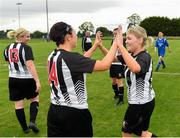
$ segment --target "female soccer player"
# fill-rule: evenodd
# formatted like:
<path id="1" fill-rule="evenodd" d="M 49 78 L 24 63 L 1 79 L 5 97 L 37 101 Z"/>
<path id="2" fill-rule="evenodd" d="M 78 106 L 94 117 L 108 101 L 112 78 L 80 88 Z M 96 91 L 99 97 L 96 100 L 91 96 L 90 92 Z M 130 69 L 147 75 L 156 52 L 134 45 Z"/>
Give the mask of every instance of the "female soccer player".
<path id="1" fill-rule="evenodd" d="M 5 60 L 9 62 L 9 90 L 10 96 L 9 96 L 11 101 L 14 101 L 15 105 L 15 112 L 18 120 L 22 128 L 25 133 L 29 133 L 29 128 L 33 130 L 36 133 L 40 132 L 35 123 L 37 114 L 38 113 L 39 99 L 38 93 L 39 93 L 41 87 L 37 72 L 36 71 L 35 66 L 33 62 L 34 59 L 33 54 L 31 47 L 27 44 L 30 39 L 30 33 L 26 30 L 22 28 L 21 28 L 14 31 L 12 31 L 8 32 L 8 38 L 15 38 L 15 42 L 11 44 L 4 50 L 4 54 Z M 25 114 L 24 109 L 24 98 L 29 99 L 31 103 L 30 106 L 30 121 L 29 126 L 27 126 Z"/>
<path id="2" fill-rule="evenodd" d="M 147 35 L 145 29 L 139 26 L 136 26 L 134 27 L 129 28 L 126 34 L 126 43 L 127 51 L 125 47 L 124 49 L 123 42 L 122 30 L 123 29 L 119 28 L 116 39 L 119 51 L 122 55 L 117 57 L 119 61 L 126 64 L 127 65 L 127 69 L 125 71 L 125 76 L 127 85 L 128 104 L 129 104 L 125 114 L 123 123 L 122 132 L 122 136 L 125 137 L 131 137 L 133 133 L 142 137 L 154 137 L 155 135 L 148 131 L 151 116 L 154 109 L 155 103 L 155 93 L 152 87 L 152 61 L 151 57 L 146 51 L 144 47 L 145 44 L 147 39 Z"/>
<path id="3" fill-rule="evenodd" d="M 113 62 L 112 63 L 110 68 L 110 72 L 109 72 L 112 82 L 112 87 L 114 91 L 114 99 L 119 99 L 117 103 L 117 105 L 120 104 L 120 105 L 124 103 L 124 85 L 123 81 L 124 75 L 124 70 L 125 66 L 120 62 L 115 61 Z M 99 46 L 100 49 L 105 56 L 108 52 L 108 51 L 104 46 L 103 48 L 102 42 Z M 113 44 L 113 42 L 116 36 L 118 28 L 115 28 L 113 31 L 113 32 L 114 37 L 111 44 Z M 117 51 L 116 52 L 116 56 L 122 54 Z"/>
<path id="4" fill-rule="evenodd" d="M 116 44 L 113 44 L 108 54 L 101 60 L 94 60 L 89 58 L 97 48 L 101 41 L 99 32 L 97 33 L 94 45 L 83 55 L 85 56 L 79 54 L 71 51 L 76 47 L 77 37 L 75 32 L 73 28 L 69 25 L 63 22 L 58 22 L 51 27 L 50 34 L 50 39 L 56 43 L 57 48 L 49 55 L 48 60 L 48 67 L 49 79 L 51 90 L 51 103 L 48 114 L 48 134 L 46 134 L 50 137 L 63 136 L 63 137 L 67 136 L 72 137 L 92 137 L 93 135 L 92 122 L 92 118 L 90 113 L 88 109 L 87 97 L 86 78 L 86 73 L 91 73 L 94 71 L 100 71 L 109 69 L 110 66 L 114 58 L 117 48 Z"/>
<path id="5" fill-rule="evenodd" d="M 91 32 L 87 31 L 86 30 L 85 35 L 82 40 L 82 49 L 83 53 L 88 51 L 92 46 L 92 42 L 90 37 L 90 33 Z"/>
<path id="6" fill-rule="evenodd" d="M 163 36 L 164 34 L 161 32 L 159 32 L 158 35 L 158 37 L 155 43 L 155 52 L 157 47 L 158 51 L 158 54 L 159 58 L 158 63 L 156 67 L 156 70 L 154 71 L 158 71 L 162 63 L 163 67 L 163 70 L 166 66 L 164 62 L 164 58 L 166 49 L 167 46 L 170 53 L 171 51 L 171 50 L 167 41 Z"/>

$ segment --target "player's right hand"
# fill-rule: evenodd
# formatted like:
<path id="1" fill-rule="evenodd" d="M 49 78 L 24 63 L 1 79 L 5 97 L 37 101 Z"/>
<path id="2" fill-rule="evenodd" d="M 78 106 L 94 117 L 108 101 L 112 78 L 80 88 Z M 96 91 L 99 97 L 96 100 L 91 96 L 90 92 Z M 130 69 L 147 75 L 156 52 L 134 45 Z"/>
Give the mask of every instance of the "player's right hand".
<path id="1" fill-rule="evenodd" d="M 40 92 L 41 88 L 41 85 L 39 81 L 36 81 L 36 92 Z"/>

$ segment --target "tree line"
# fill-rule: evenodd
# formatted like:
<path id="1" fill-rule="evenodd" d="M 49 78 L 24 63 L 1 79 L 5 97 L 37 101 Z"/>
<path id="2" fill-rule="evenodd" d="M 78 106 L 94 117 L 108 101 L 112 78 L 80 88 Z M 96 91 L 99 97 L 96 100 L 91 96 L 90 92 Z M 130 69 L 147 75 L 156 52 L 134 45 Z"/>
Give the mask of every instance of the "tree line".
<path id="1" fill-rule="evenodd" d="M 180 36 L 180 18 L 176 18 L 170 19 L 167 17 L 162 17 L 158 16 L 148 17 L 143 20 L 141 20 L 140 16 L 137 14 L 133 14 L 127 18 L 128 21 L 128 25 L 127 29 L 132 26 L 137 25 L 139 25 L 145 28 L 149 36 L 157 36 L 157 35 L 159 31 L 163 32 L 166 36 Z M 102 26 L 95 29 L 94 28 L 93 24 L 90 22 L 85 22 L 79 26 L 79 30 L 77 34 L 79 38 L 80 37 L 83 37 L 86 31 L 90 31 L 92 34 L 92 36 L 95 32 L 100 31 L 103 33 L 103 36 L 112 36 L 112 31 L 107 28 Z M 38 31 L 34 31 L 36 32 L 31 33 L 31 37 L 34 38 L 39 38 L 46 39 L 47 37 L 47 33 L 42 32 Z M 3 31 L 3 30 L 1 31 L 0 32 L 0 38 L 6 38 L 6 33 L 11 30 Z"/>
<path id="2" fill-rule="evenodd" d="M 170 19 L 166 17 L 158 17 L 154 16 L 154 17 L 145 18 L 142 22 L 141 20 L 140 26 L 144 27 L 146 30 L 148 34 L 148 35 L 152 36 L 156 36 L 159 31 L 161 31 L 167 36 L 180 36 L 180 18 L 176 18 Z"/>

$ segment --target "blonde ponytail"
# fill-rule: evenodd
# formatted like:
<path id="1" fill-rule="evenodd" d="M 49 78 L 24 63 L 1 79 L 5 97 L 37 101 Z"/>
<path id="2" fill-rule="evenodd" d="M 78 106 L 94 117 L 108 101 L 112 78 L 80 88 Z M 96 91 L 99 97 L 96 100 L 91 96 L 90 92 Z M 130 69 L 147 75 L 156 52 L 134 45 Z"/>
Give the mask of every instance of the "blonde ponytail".
<path id="1" fill-rule="evenodd" d="M 22 37 L 27 34 L 30 33 L 30 32 L 23 28 L 20 28 L 15 31 L 10 31 L 7 33 L 7 37 L 10 39 L 15 38 L 17 40 L 21 37 Z"/>
<path id="2" fill-rule="evenodd" d="M 151 47 L 152 46 L 154 42 L 154 38 L 152 36 L 148 36 L 145 42 L 145 47 L 148 48 L 146 47 Z"/>
<path id="3" fill-rule="evenodd" d="M 11 32 L 10 30 L 7 34 L 7 38 L 11 39 L 15 38 L 15 34 L 16 32 L 11 30 Z"/>

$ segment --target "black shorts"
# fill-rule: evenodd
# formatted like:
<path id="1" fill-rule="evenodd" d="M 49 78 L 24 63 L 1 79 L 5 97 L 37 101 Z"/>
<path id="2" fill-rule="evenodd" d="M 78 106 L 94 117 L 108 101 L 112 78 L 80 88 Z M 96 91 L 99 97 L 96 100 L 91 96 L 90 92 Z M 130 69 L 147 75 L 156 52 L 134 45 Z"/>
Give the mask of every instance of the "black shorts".
<path id="1" fill-rule="evenodd" d="M 86 51 L 86 52 L 93 46 L 89 45 L 87 45 L 84 47 L 84 51 Z"/>
<path id="2" fill-rule="evenodd" d="M 88 109 L 78 109 L 71 107 L 55 105 L 51 104 L 49 109 L 47 121 L 47 132 L 48 137 L 92 137 L 93 135 L 92 121 L 92 117 Z"/>
<path id="3" fill-rule="evenodd" d="M 133 133 L 137 135 L 141 136 L 142 131 L 146 131 L 148 130 L 151 116 L 154 109 L 155 103 L 155 99 L 152 100 L 152 101 L 145 104 L 140 105 L 134 104 L 129 104 L 129 105 L 126 111 L 123 123 L 122 131 L 126 133 L 131 133 L 129 134 Z"/>
<path id="4" fill-rule="evenodd" d="M 124 78 L 124 66 L 122 65 L 118 65 L 112 64 L 110 68 L 110 77 L 113 78 Z"/>
<path id="5" fill-rule="evenodd" d="M 23 99 L 26 98 L 26 99 L 35 98 L 38 94 L 39 93 L 35 92 L 36 88 L 36 83 L 34 79 L 25 79 L 13 78 L 9 78 L 9 99 L 12 101 L 18 101 Z"/>

